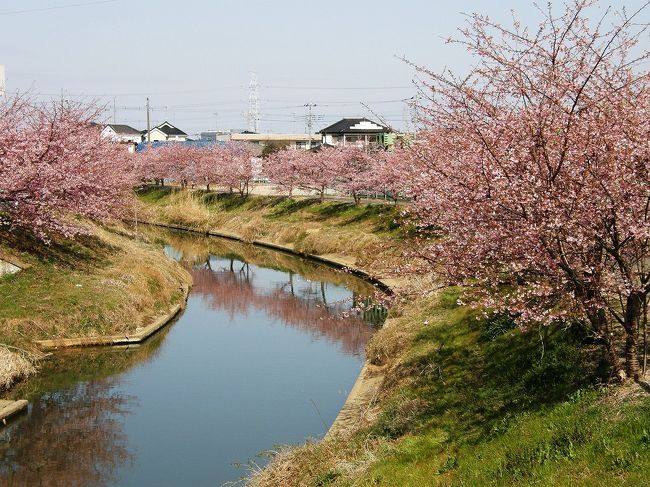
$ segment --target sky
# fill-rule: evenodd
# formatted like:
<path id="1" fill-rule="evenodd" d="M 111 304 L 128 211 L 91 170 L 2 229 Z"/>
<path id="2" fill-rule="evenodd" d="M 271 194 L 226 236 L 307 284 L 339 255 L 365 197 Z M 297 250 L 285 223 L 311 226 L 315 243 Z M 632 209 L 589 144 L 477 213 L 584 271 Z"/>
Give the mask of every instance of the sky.
<path id="1" fill-rule="evenodd" d="M 413 83 L 417 71 L 398 58 L 402 55 L 414 63 L 436 71 L 448 68 L 463 74 L 474 62 L 467 52 L 444 41 L 450 36 L 457 36 L 469 12 L 485 13 L 497 21 L 509 23 L 513 9 L 524 23 L 536 24 L 539 16 L 531 0 L 427 0 L 330 0 L 318 2 L 299 0 L 182 0 L 0 0 L 0 63 L 6 66 L 7 93 L 29 91 L 37 100 L 62 96 L 86 102 L 95 101 L 106 106 L 105 121 L 128 124 L 143 130 L 146 126 L 146 97 L 150 97 L 152 126 L 167 120 L 191 135 L 207 130 L 246 129 L 251 75 L 257 74 L 261 132 L 305 133 L 308 108 L 304 105 L 313 104 L 314 132 L 344 117 L 367 117 L 400 130 L 410 129 L 412 113 L 407 101 L 418 93 Z M 638 8 L 645 0 L 611 1 L 617 7 Z"/>

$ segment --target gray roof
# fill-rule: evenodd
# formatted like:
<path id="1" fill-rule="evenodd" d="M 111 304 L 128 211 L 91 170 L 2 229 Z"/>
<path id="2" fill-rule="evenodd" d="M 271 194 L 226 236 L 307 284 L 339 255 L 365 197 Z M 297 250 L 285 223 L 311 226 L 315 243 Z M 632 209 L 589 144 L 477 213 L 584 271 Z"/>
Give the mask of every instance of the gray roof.
<path id="1" fill-rule="evenodd" d="M 112 128 L 115 133 L 123 135 L 138 135 L 142 132 L 128 125 L 122 124 L 107 124 L 106 126 Z"/>
<path id="2" fill-rule="evenodd" d="M 319 131 L 322 134 L 341 133 L 339 134 L 348 133 L 385 133 L 390 132 L 389 128 L 365 118 L 345 118 Z M 352 128 L 362 122 L 367 122 L 375 125 L 379 127 L 378 129 L 374 129 L 368 130 L 369 129 Z"/>
<path id="3" fill-rule="evenodd" d="M 168 122 L 163 122 L 163 123 L 153 128 L 157 128 L 167 135 L 170 136 L 178 135 L 181 136 L 187 136 L 187 134 L 181 130 L 174 126 Z"/>

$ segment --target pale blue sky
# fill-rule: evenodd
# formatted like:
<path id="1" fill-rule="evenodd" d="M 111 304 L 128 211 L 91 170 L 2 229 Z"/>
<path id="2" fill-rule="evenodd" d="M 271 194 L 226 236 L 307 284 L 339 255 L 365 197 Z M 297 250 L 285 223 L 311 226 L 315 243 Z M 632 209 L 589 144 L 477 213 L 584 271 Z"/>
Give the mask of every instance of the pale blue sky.
<path id="1" fill-rule="evenodd" d="M 461 49 L 445 44 L 443 38 L 453 35 L 465 20 L 461 12 L 479 11 L 506 23 L 513 8 L 526 23 L 537 18 L 531 0 L 438 1 L 334 0 L 315 2 L 292 0 L 261 1 L 203 0 L 117 0 L 85 6 L 20 13 L 9 12 L 82 3 L 93 0 L 0 0 L 0 64 L 6 64 L 8 91 L 29 89 L 40 98 L 65 92 L 72 97 L 98 98 L 111 107 L 106 118 L 112 119 L 113 98 L 117 101 L 116 122 L 145 128 L 144 100 L 150 93 L 153 123 L 168 119 L 190 134 L 215 127 L 217 111 L 219 128 L 245 128 L 250 72 L 258 73 L 262 131 L 305 131 L 305 102 L 317 103 L 314 113 L 324 117 L 314 125 L 316 130 L 344 116 L 373 116 L 359 102 L 364 102 L 394 126 L 402 129 L 409 114 L 402 100 L 416 94 L 410 84 L 415 72 L 393 55 L 405 55 L 417 63 L 438 70 L 446 66 L 463 71 L 472 61 Z M 644 0 L 612 1 L 613 6 L 638 7 Z"/>

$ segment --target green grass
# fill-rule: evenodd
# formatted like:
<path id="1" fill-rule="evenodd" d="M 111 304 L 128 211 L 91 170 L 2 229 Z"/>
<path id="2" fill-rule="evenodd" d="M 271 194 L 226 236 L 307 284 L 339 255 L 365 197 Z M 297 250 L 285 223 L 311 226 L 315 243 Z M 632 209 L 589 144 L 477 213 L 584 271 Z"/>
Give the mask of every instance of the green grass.
<path id="1" fill-rule="evenodd" d="M 185 275 L 178 265 L 154 247 L 93 226 L 92 234 L 79 236 L 74 240 L 57 239 L 47 244 L 26 235 L 5 232 L 0 234 L 0 252 L 12 255 L 27 266 L 16 274 L 0 276 L 0 343 L 30 348 L 33 340 L 57 337 L 71 337 L 91 335 L 106 335 L 133 329 L 152 320 L 155 315 L 181 299 L 179 286 Z"/>
<path id="2" fill-rule="evenodd" d="M 119 292 L 107 292 L 96 272 L 111 265 L 110 254 L 114 251 L 110 247 L 96 242 L 85 245 L 75 242 L 58 243 L 47 246 L 32 242 L 29 251 L 25 248 L 12 248 L 5 246 L 5 251 L 21 251 L 19 255 L 30 267 L 15 274 L 0 277 L 0 320 L 5 326 L 0 327 L 0 342 L 14 345 L 24 341 L 25 337 L 42 338 L 55 331 L 50 325 L 70 316 L 69 332 L 81 334 L 91 330 L 104 334 L 110 330 L 110 320 L 107 315 L 117 309 L 124 298 Z M 21 323 L 15 327 L 6 325 L 9 320 Z M 73 316 L 81 319 L 75 320 Z"/>
<path id="3" fill-rule="evenodd" d="M 600 388 L 596 385 L 607 378 L 603 360 L 579 325 L 565 329 L 557 327 L 523 333 L 507 324 L 508 319 L 478 320 L 474 313 L 455 304 L 456 293 L 448 292 L 427 314 L 435 317 L 435 322 L 418 333 L 408 354 L 396 374 L 409 378 L 409 385 L 397 389 L 386 403 L 381 416 L 372 429 L 374 436 L 398 440 L 364 475 L 358 485 L 414 486 L 437 485 L 639 485 L 650 475 L 650 401 L 646 398 L 618 401 L 611 398 L 612 389 Z"/>

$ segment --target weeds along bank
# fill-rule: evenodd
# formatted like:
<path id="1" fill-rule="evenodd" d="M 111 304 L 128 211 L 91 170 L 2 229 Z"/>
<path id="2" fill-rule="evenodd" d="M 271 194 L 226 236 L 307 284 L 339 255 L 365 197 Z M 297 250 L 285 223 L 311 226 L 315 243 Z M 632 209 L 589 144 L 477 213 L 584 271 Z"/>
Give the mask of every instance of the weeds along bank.
<path id="1" fill-rule="evenodd" d="M 425 295 L 417 291 L 432 283 L 414 279 L 400 281 L 402 297 L 396 301 L 383 328 L 371 340 L 367 348 L 367 374 L 380 380 L 379 388 L 357 417 L 324 440 L 278 448 L 267 468 L 253 473 L 248 482 L 255 486 L 321 486 L 374 485 L 397 486 L 452 485 L 641 485 L 650 474 L 650 400 L 641 385 L 609 386 L 611 368 L 603 350 L 585 326 L 549 326 L 523 333 L 508 316 L 496 315 L 486 320 L 478 310 L 457 304 L 460 290 L 452 287 Z M 263 197 L 249 197 L 149 188 L 139 195 L 146 205 L 139 213 L 145 218 L 207 230 L 215 229 L 288 245 L 318 254 L 331 253 L 344 255 L 380 275 L 401 261 L 401 252 L 410 247 L 410 232 L 397 224 L 398 212 L 389 206 L 357 207 L 351 204 Z"/>
<path id="2" fill-rule="evenodd" d="M 34 364 L 42 354 L 34 344 L 34 340 L 87 337 L 134 333 L 138 328 L 145 327 L 184 300 L 183 286 L 191 283 L 190 275 L 175 262 L 164 255 L 160 249 L 132 238 L 120 226 L 112 230 L 92 224 L 85 224 L 88 234 L 78 236 L 73 240 L 57 239 L 45 244 L 41 240 L 28 238 L 26 233 L 12 232 L 1 235 L 0 252 L 23 262 L 26 268 L 14 274 L 0 277 L 0 382 L 3 389 L 15 382 L 36 372 Z"/>

